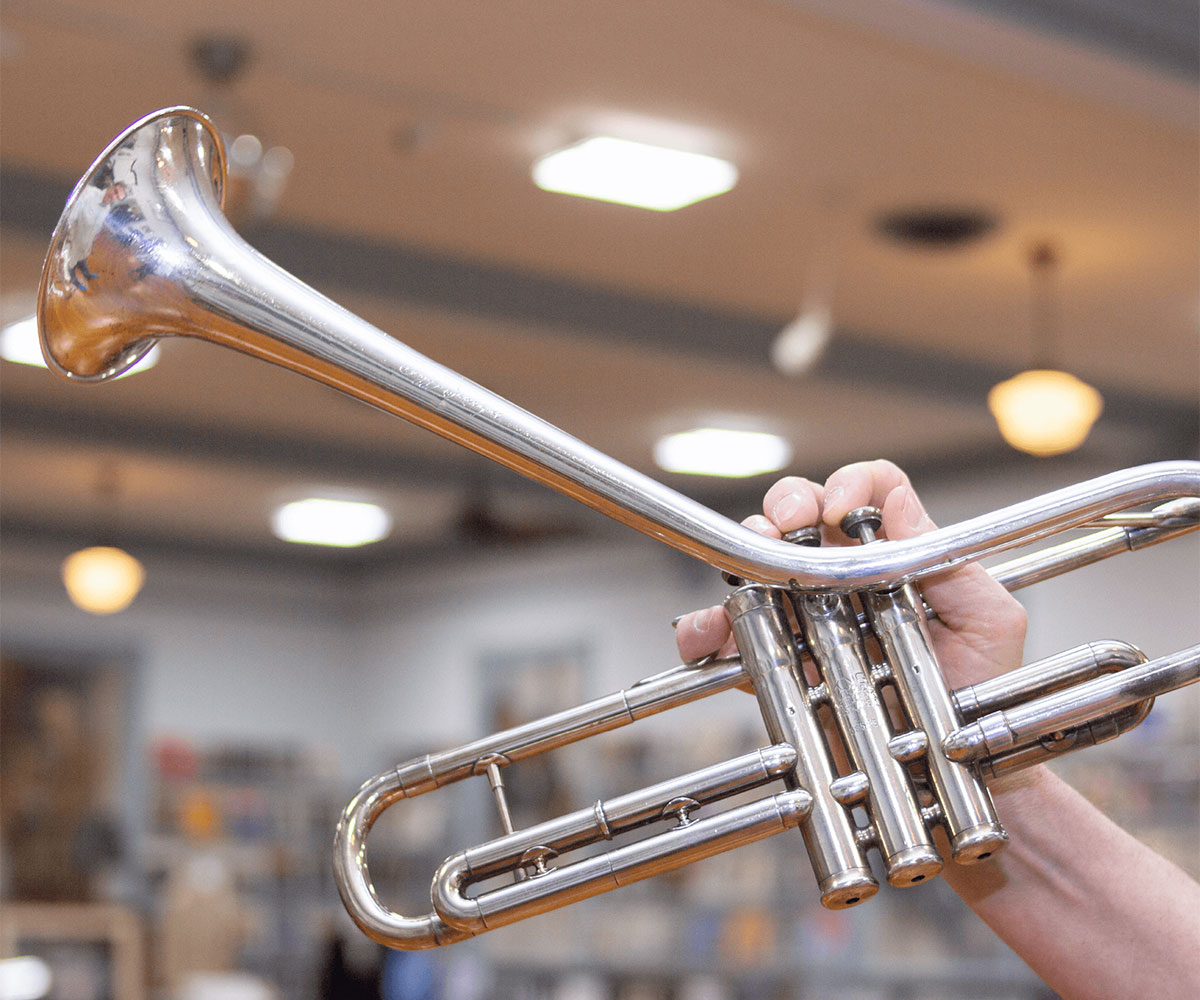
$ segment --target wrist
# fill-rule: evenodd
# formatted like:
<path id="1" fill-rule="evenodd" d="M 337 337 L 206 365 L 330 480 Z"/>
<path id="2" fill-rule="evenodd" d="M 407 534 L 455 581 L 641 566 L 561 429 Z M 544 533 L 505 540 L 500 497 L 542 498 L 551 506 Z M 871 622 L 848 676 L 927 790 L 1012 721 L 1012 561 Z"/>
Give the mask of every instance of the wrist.
<path id="1" fill-rule="evenodd" d="M 1005 774 L 987 782 L 988 789 L 998 807 L 1001 801 L 1021 799 L 1032 793 L 1046 790 L 1059 780 L 1043 763 Z"/>
<path id="2" fill-rule="evenodd" d="M 1016 865 L 1020 867 L 1027 852 L 1039 842 L 1045 832 L 1047 816 L 1055 815 L 1063 782 L 1044 765 L 1035 765 L 994 779 L 988 783 L 988 790 L 992 798 L 998 819 L 1010 839 L 1007 847 L 988 860 L 970 865 L 947 865 L 943 875 L 955 891 L 970 905 L 976 908 L 986 900 L 1008 887 Z"/>

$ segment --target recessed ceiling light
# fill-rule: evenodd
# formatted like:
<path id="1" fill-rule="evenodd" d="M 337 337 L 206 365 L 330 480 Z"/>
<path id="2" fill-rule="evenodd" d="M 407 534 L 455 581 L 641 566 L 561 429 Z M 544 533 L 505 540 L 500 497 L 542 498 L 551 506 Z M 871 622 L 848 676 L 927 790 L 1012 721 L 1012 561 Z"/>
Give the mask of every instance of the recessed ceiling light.
<path id="1" fill-rule="evenodd" d="M 543 157 L 534 164 L 533 178 L 537 186 L 545 190 L 661 211 L 672 211 L 728 191 L 736 184 L 738 173 L 734 164 L 716 157 L 605 136 L 596 136 Z"/>
<path id="2" fill-rule="evenodd" d="M 11 362 L 46 368 L 46 364 L 42 354 L 35 315 L 31 315 L 6 325 L 0 332 L 0 357 Z M 121 377 L 148 370 L 156 365 L 162 352 L 156 343 L 134 366 L 120 376 Z"/>
<path id="3" fill-rule="evenodd" d="M 282 505 L 273 512 L 271 520 L 272 530 L 278 538 L 289 542 L 340 547 L 356 547 L 376 542 L 387 536 L 391 528 L 391 517 L 383 508 L 370 503 L 319 498 L 308 498 Z"/>
<path id="4" fill-rule="evenodd" d="M 790 462 L 792 455 L 791 445 L 783 438 L 769 433 L 705 427 L 668 435 L 657 441 L 654 450 L 654 458 L 659 467 L 668 472 L 736 478 L 749 477 L 782 469 Z"/>
<path id="5" fill-rule="evenodd" d="M 955 249 L 979 240 L 993 231 L 1000 224 L 997 215 L 982 209 L 949 207 L 922 207 L 896 210 L 879 216 L 876 220 L 876 229 L 882 234 L 899 243 L 916 248 L 941 249 Z"/>

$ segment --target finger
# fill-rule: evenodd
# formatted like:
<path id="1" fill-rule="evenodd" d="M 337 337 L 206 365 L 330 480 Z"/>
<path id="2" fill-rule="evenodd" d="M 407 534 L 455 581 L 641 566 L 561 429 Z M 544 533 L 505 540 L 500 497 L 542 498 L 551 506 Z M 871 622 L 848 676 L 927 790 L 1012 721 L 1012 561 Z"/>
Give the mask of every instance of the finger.
<path id="1" fill-rule="evenodd" d="M 741 523 L 745 526 L 750 528 L 759 534 L 776 539 L 781 539 L 781 531 L 767 516 L 755 514 L 745 518 Z"/>
<path id="2" fill-rule="evenodd" d="M 732 629 L 722 606 L 715 606 L 710 608 L 684 615 L 676 624 L 675 634 L 677 647 L 684 662 L 690 662 L 718 651 L 723 655 L 735 651 L 732 640 Z M 743 520 L 742 524 L 763 535 L 777 539 L 781 537 L 780 530 L 764 515 L 753 515 Z"/>
<path id="3" fill-rule="evenodd" d="M 856 508 L 869 505 L 882 508 L 887 497 L 897 486 L 911 487 L 907 475 L 895 464 L 885 459 L 848 465 L 834 472 L 826 482 L 822 513 L 823 522 L 831 528 L 836 529 L 838 537 L 845 538 L 840 532 L 840 522 L 848 512 Z"/>
<path id="4" fill-rule="evenodd" d="M 934 530 L 936 526 L 929 516 L 914 489 L 905 481 L 891 489 L 879 505 L 882 518 L 882 531 L 885 538 L 896 540 L 910 538 Z"/>
<path id="5" fill-rule="evenodd" d="M 790 476 L 780 480 L 767 491 L 763 503 L 764 514 L 781 533 L 819 524 L 821 517 L 821 507 L 825 492 L 824 487 L 801 477 Z"/>
<path id="6" fill-rule="evenodd" d="M 680 657 L 685 663 L 694 661 L 717 651 L 731 638 L 731 628 L 724 610 L 721 606 L 716 606 L 684 615 L 678 622 L 675 629 L 675 638 Z"/>

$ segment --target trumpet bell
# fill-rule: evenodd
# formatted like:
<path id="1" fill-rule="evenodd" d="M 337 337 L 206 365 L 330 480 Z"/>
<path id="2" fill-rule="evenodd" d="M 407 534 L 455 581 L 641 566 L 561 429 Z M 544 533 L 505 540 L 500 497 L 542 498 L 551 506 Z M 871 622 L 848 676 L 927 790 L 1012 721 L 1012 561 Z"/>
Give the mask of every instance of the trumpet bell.
<path id="1" fill-rule="evenodd" d="M 109 144 L 74 188 L 52 236 L 39 289 L 37 313 L 44 357 L 53 371 L 73 381 L 100 382 L 122 374 L 140 360 L 160 337 L 178 334 L 196 320 L 175 278 L 198 250 L 193 214 L 184 215 L 182 192 L 210 205 L 218 218 L 222 209 L 226 175 L 225 154 L 219 134 L 206 116 L 188 107 L 173 107 L 150 115 L 129 126 Z"/>

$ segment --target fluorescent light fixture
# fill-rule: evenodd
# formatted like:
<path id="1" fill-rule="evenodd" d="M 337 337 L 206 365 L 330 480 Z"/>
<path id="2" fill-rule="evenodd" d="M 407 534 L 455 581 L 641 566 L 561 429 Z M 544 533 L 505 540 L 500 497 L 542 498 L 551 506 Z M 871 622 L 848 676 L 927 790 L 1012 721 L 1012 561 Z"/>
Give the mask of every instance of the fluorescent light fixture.
<path id="1" fill-rule="evenodd" d="M 774 434 L 705 427 L 665 436 L 655 444 L 654 460 L 665 471 L 686 474 L 741 478 L 772 472 L 783 468 L 791 461 L 792 449 L 786 440 Z"/>
<path id="2" fill-rule="evenodd" d="M 1005 440 L 1017 449 L 1042 458 L 1068 452 L 1082 445 L 1103 408 L 1102 396 L 1096 389 L 1069 373 L 1051 369 L 1036 369 L 1023 372 L 993 387 L 988 396 L 988 405 Z"/>
<path id="3" fill-rule="evenodd" d="M 0 332 L 0 357 L 11 362 L 47 368 L 41 350 L 35 316 L 31 315 L 6 325 Z M 133 367 L 119 377 L 123 377 L 150 369 L 157 363 L 161 355 L 160 347 L 156 343 Z"/>
<path id="4" fill-rule="evenodd" d="M 138 594 L 145 580 L 145 572 L 141 563 L 122 549 L 105 546 L 92 546 L 78 551 L 67 557 L 62 566 L 62 578 L 70 599 L 81 609 L 97 615 L 111 614 L 124 610 Z"/>
<path id="5" fill-rule="evenodd" d="M 533 166 L 533 179 L 540 189 L 660 211 L 671 211 L 729 191 L 737 180 L 737 168 L 732 164 L 716 157 L 598 135 L 544 157 Z"/>
<path id="6" fill-rule="evenodd" d="M 370 503 L 319 498 L 309 498 L 282 505 L 273 512 L 271 520 L 272 530 L 278 538 L 289 542 L 340 547 L 356 547 L 376 542 L 387 536 L 391 528 L 391 517 L 383 508 Z"/>

